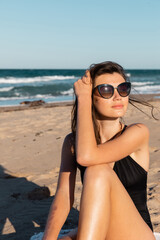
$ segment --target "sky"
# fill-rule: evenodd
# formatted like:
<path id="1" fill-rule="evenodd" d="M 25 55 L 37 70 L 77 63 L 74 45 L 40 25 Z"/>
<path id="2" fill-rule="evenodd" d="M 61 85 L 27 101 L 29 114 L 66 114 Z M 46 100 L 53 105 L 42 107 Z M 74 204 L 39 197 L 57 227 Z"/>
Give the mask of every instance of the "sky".
<path id="1" fill-rule="evenodd" d="M 79 0 L 81 1 L 73 0 L 0 0 L 0 68 L 58 68 L 72 69 L 73 68 L 86 68 L 91 64 L 109 60 L 117 62 L 127 69 L 160 69 L 160 0 Z"/>

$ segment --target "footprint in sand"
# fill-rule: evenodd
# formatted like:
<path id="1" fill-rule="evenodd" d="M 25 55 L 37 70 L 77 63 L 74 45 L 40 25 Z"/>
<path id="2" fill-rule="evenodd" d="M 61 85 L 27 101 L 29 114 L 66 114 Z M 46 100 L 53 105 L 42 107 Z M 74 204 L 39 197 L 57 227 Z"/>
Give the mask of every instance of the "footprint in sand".
<path id="1" fill-rule="evenodd" d="M 62 137 L 57 137 L 56 140 L 60 139 Z"/>
<path id="2" fill-rule="evenodd" d="M 155 189 L 157 185 L 158 184 L 155 184 L 151 185 L 148 189 L 149 200 L 150 198 L 151 200 L 154 196 L 153 195 L 154 192 L 155 194 Z"/>
<path id="3" fill-rule="evenodd" d="M 43 132 L 39 132 L 35 133 L 35 136 L 42 136 L 43 134 Z"/>
<path id="4" fill-rule="evenodd" d="M 53 131 L 53 129 L 48 129 L 45 131 Z"/>
<path id="5" fill-rule="evenodd" d="M 149 147 L 149 151 L 150 153 L 157 152 L 160 150 L 160 149 L 159 149 L 156 147 Z"/>

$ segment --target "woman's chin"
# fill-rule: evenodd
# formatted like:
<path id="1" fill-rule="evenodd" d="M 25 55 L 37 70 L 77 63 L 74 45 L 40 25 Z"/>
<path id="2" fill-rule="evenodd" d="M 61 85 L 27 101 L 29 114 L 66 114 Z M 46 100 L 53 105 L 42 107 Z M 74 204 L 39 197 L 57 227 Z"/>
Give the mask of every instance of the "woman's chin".
<path id="1" fill-rule="evenodd" d="M 114 109 L 114 112 L 106 113 L 102 112 L 104 113 L 97 113 L 96 115 L 97 119 L 102 120 L 103 120 L 107 119 L 105 120 L 110 119 L 116 119 L 124 116 L 126 112 L 127 111 L 121 110 L 120 109 L 115 111 Z"/>

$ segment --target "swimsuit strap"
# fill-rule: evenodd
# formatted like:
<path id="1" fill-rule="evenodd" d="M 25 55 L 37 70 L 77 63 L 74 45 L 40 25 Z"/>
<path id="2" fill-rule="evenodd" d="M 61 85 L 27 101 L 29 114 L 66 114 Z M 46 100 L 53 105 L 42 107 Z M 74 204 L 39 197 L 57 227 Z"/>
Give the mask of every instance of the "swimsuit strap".
<path id="1" fill-rule="evenodd" d="M 124 132 L 127 127 L 127 125 L 124 125 L 123 130 L 122 128 L 121 134 Z"/>

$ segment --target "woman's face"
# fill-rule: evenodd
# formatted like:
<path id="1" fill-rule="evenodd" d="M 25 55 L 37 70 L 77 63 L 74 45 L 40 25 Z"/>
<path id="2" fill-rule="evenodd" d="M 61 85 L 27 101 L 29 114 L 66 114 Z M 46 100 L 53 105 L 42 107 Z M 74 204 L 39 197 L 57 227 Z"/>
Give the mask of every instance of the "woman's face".
<path id="1" fill-rule="evenodd" d="M 97 115 L 98 119 L 111 119 L 118 118 L 124 116 L 125 113 L 127 109 L 128 103 L 128 96 L 126 97 L 121 97 L 118 92 L 117 89 L 114 89 L 114 93 L 112 97 L 108 99 L 106 99 L 100 96 L 100 95 L 97 90 L 93 95 L 93 103 L 97 111 Z M 125 80 L 120 74 L 115 72 L 116 73 L 110 74 L 104 74 L 97 77 L 94 82 L 93 88 L 101 84 L 109 84 L 113 86 L 114 88 L 118 86 L 120 84 L 124 82 L 125 82 Z"/>

